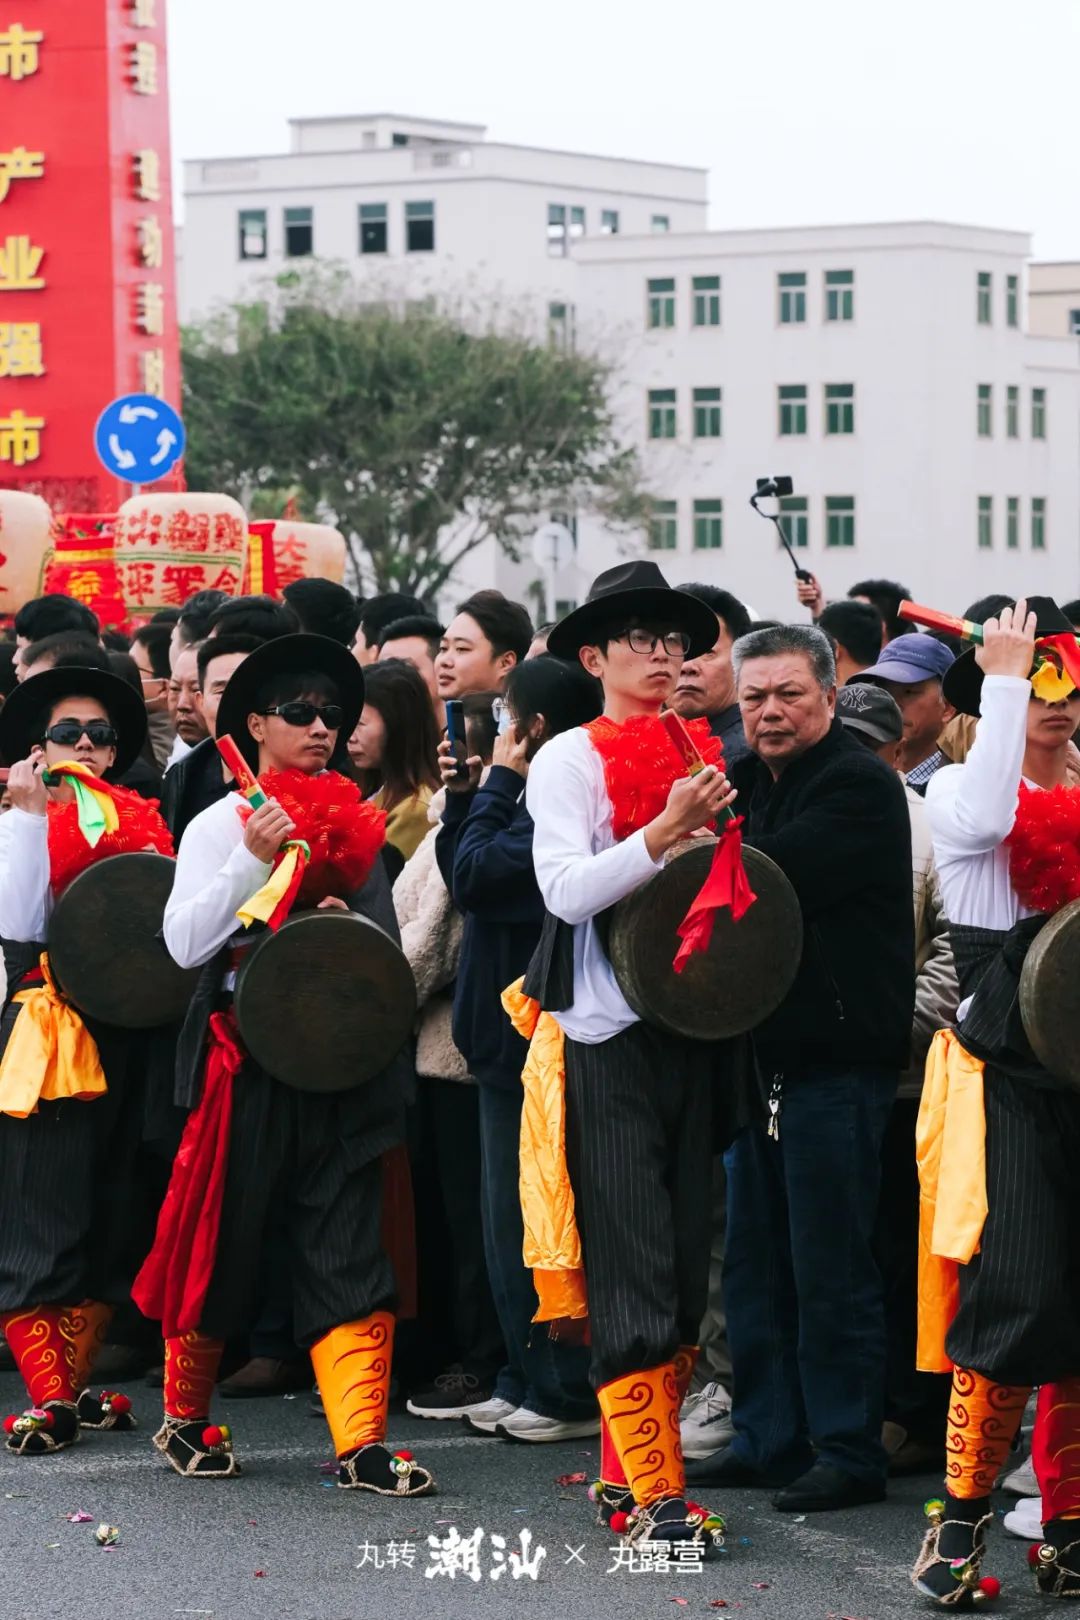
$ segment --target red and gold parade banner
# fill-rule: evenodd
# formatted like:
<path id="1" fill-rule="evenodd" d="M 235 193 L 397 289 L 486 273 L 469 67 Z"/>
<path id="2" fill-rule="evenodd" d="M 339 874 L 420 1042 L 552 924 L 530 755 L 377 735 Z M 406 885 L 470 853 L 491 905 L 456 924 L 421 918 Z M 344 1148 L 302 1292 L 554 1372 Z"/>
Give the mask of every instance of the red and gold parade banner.
<path id="1" fill-rule="evenodd" d="M 170 165 L 164 0 L 5 0 L 0 10 L 0 399 L 0 487 L 40 493 L 56 511 L 92 514 L 114 510 L 129 490 L 99 465 L 93 449 L 93 423 L 115 396 L 144 391 L 181 405 Z"/>
<path id="2" fill-rule="evenodd" d="M 143 618 L 164 607 L 182 606 L 193 594 L 204 589 L 220 589 L 231 595 L 239 595 L 245 558 L 247 519 L 242 505 L 224 494 L 190 492 L 186 493 L 152 493 L 133 497 L 122 504 L 115 518 L 114 551 L 121 592 L 130 618 Z"/>
<path id="3" fill-rule="evenodd" d="M 48 593 L 64 593 L 83 603 L 96 614 L 102 626 L 106 628 L 123 626 L 128 617 L 120 586 L 114 551 L 115 515 L 63 514 L 53 524 L 52 553 L 45 572 L 44 590 Z"/>
<path id="4" fill-rule="evenodd" d="M 343 584 L 347 550 L 344 537 L 331 526 L 282 519 L 253 521 L 249 525 L 242 589 L 243 594 L 264 594 L 280 597 L 286 585 L 303 578 L 324 578 Z"/>

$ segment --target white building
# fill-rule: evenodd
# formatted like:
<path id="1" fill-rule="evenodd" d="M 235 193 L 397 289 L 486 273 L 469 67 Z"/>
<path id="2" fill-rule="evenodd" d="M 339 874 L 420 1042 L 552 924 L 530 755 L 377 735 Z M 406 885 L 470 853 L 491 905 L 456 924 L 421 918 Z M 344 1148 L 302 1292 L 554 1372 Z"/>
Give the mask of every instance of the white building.
<path id="1" fill-rule="evenodd" d="M 1080 263 L 1063 261 L 1035 261 L 1029 267 L 1029 322 L 1031 331 L 1040 335 L 1080 337 Z"/>
<path id="2" fill-rule="evenodd" d="M 835 597 L 861 576 L 899 577 L 922 600 L 957 611 L 991 589 L 1080 595 L 1080 346 L 1066 338 L 1029 336 L 1024 316 L 1029 239 L 1021 233 L 930 223 L 727 232 L 706 230 L 705 175 L 699 170 L 490 144 L 476 127 L 382 116 L 294 122 L 288 155 L 188 163 L 182 295 L 186 318 L 242 293 L 254 279 L 308 253 L 344 262 L 379 296 L 460 298 L 481 289 L 532 312 L 539 329 L 618 359 L 616 407 L 628 441 L 638 444 L 658 507 L 650 536 L 614 536 L 586 513 L 577 514 L 577 556 L 553 582 L 560 605 L 581 599 L 592 576 L 627 551 L 654 545 L 671 580 L 721 582 L 770 617 L 793 611 L 791 566 L 747 502 L 759 475 L 791 474 L 797 493 L 786 515 L 800 559 Z M 471 555 L 450 600 L 485 582 L 523 596 L 539 574 L 533 563 L 513 565 L 486 546 Z"/>

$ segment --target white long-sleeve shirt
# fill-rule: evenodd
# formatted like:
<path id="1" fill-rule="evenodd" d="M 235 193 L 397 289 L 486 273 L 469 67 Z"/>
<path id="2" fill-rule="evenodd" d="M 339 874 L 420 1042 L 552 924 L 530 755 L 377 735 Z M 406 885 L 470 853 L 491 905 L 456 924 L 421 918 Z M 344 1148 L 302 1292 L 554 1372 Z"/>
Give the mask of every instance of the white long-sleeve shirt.
<path id="1" fill-rule="evenodd" d="M 255 858 L 243 843 L 244 824 L 240 812 L 245 802 L 239 793 L 231 793 L 196 816 L 186 830 L 179 849 L 173 886 L 165 911 L 163 933 L 168 952 L 181 967 L 199 966 L 210 960 L 235 935 L 244 933 L 236 915 L 238 908 L 265 884 L 273 867 Z"/>
<path id="2" fill-rule="evenodd" d="M 572 1007 L 558 1012 L 557 1019 L 568 1037 L 584 1044 L 597 1044 L 639 1020 L 619 989 L 593 919 L 639 886 L 663 866 L 648 854 L 643 829 L 617 844 L 614 837 L 612 808 L 606 787 L 602 760 L 583 728 L 560 734 L 541 749 L 530 766 L 526 788 L 526 806 L 534 822 L 533 857 L 537 882 L 548 911 L 574 927 L 574 991 Z"/>
<path id="3" fill-rule="evenodd" d="M 980 719 L 973 744 L 964 764 L 940 768 L 929 781 L 926 804 L 946 914 L 952 923 L 1005 931 L 1033 912 L 1018 899 L 1009 878 L 1009 851 L 1004 842 L 1013 828 L 1019 797 L 1031 687 L 1027 678 L 988 675 L 983 681 Z"/>
<path id="4" fill-rule="evenodd" d="M 47 818 L 13 807 L 0 817 L 0 936 L 12 941 L 29 942 L 44 942 L 48 921 L 53 907 L 47 834 Z"/>

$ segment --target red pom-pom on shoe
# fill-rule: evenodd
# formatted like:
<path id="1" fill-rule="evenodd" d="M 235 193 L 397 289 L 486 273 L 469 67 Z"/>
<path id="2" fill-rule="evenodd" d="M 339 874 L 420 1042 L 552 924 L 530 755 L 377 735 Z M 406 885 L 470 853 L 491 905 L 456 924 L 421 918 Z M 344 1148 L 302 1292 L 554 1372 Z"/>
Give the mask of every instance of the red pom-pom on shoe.
<path id="1" fill-rule="evenodd" d="M 397 1459 L 405 1461 L 413 1461 L 413 1453 L 407 1449 L 397 1449 L 394 1454 Z"/>
<path id="2" fill-rule="evenodd" d="M 988 1576 L 980 1580 L 978 1589 L 988 1601 L 995 1601 L 1001 1594 L 1001 1581 L 994 1577 Z"/>
<path id="3" fill-rule="evenodd" d="M 131 1411 L 131 1400 L 127 1395 L 120 1393 L 109 1393 L 108 1397 L 111 1412 L 118 1415 L 124 1415 Z"/>
<path id="4" fill-rule="evenodd" d="M 629 1520 L 629 1515 L 624 1511 L 619 1510 L 612 1513 L 610 1521 L 610 1527 L 613 1532 L 618 1535 L 622 1535 L 626 1533 Z"/>
<path id="5" fill-rule="evenodd" d="M 216 1425 L 209 1425 L 202 1431 L 202 1442 L 205 1447 L 210 1448 L 218 1446 L 222 1443 L 223 1437 L 222 1431 L 220 1427 Z"/>
<path id="6" fill-rule="evenodd" d="M 3 1425 L 4 1431 L 8 1434 L 13 1434 L 17 1418 L 17 1414 L 8 1414 L 3 1421 Z"/>
<path id="7" fill-rule="evenodd" d="M 46 1411 L 43 1426 L 50 1430 L 54 1428 L 55 1424 L 55 1415 L 52 1409 Z"/>
<path id="8" fill-rule="evenodd" d="M 1027 1552 L 1027 1560 L 1030 1566 L 1034 1568 L 1041 1561 L 1039 1557 L 1040 1543 L 1034 1543 L 1029 1545 Z"/>

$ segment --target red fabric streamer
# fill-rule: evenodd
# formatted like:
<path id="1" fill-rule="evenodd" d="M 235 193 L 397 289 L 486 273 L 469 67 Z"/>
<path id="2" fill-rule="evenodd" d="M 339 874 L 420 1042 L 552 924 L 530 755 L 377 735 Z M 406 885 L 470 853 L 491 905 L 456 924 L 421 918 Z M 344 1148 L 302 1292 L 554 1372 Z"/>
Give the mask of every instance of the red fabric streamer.
<path id="1" fill-rule="evenodd" d="M 634 715 L 620 725 L 603 716 L 584 727 L 603 763 L 605 783 L 613 812 L 613 830 L 616 841 L 621 842 L 652 821 L 665 807 L 673 783 L 687 775 L 686 765 L 659 716 Z M 723 769 L 722 747 L 711 733 L 706 719 L 687 722 L 686 727 L 705 763 Z"/>
<path id="2" fill-rule="evenodd" d="M 235 1015 L 231 1011 L 211 1015 L 210 1038 L 202 1097 L 186 1124 L 158 1221 L 154 1243 L 133 1285 L 132 1296 L 144 1316 L 161 1322 L 164 1338 L 175 1338 L 198 1327 L 216 1259 L 231 1128 L 233 1082 L 247 1056 L 239 1041 Z"/>
<path id="3" fill-rule="evenodd" d="M 47 831 L 51 888 L 56 898 L 83 871 L 99 861 L 114 855 L 152 850 L 169 857 L 175 855 L 172 838 L 158 811 L 158 801 L 145 799 L 132 791 L 100 779 L 94 782 L 94 790 L 109 794 L 115 805 L 120 823 L 115 833 L 104 833 L 96 845 L 91 848 L 79 827 L 75 801 L 59 803 L 50 800 L 47 806 Z"/>
<path id="4" fill-rule="evenodd" d="M 692 954 L 707 950 L 712 938 L 717 911 L 730 906 L 733 921 L 738 922 L 757 898 L 749 883 L 742 860 L 742 817 L 737 817 L 725 823 L 715 848 L 709 872 L 677 930 L 681 943 L 673 961 L 674 972 L 681 973 Z"/>
<path id="5" fill-rule="evenodd" d="M 1036 912 L 1053 913 L 1080 896 L 1080 788 L 1060 785 L 1048 790 L 1030 788 L 1021 782 L 1014 826 L 1006 841 L 1010 851 L 1010 880 L 1015 893 L 1024 905 Z"/>
<path id="6" fill-rule="evenodd" d="M 281 899 L 268 919 L 266 926 L 271 932 L 275 932 L 289 915 L 294 904 L 297 900 L 304 881 L 308 863 L 308 858 L 302 847 L 297 847 L 295 867 L 288 886 Z"/>
<path id="7" fill-rule="evenodd" d="M 331 769 L 312 776 L 297 769 L 283 771 L 268 769 L 257 778 L 264 792 L 278 801 L 297 828 L 292 837 L 308 844 L 311 859 L 298 863 L 299 878 L 293 900 L 301 906 L 315 906 L 331 895 L 345 900 L 365 883 L 385 842 L 386 813 L 363 799 L 359 785 Z"/>

